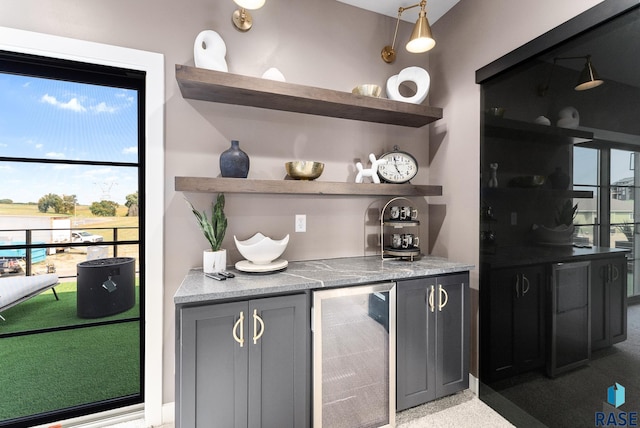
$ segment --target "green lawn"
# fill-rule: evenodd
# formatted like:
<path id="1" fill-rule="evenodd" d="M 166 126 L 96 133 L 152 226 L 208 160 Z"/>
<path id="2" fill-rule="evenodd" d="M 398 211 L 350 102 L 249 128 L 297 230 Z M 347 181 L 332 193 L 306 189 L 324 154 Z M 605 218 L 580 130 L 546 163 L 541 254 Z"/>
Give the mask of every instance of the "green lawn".
<path id="1" fill-rule="evenodd" d="M 3 398 L 0 402 L 0 423 L 5 420 L 140 393 L 140 321 L 122 323 L 0 338 L 0 386 Z M 136 291 L 136 305 L 130 310 L 113 316 L 96 319 L 81 319 L 76 317 L 76 282 L 68 282 L 56 287 L 60 300 L 56 301 L 52 292 L 48 291 L 3 312 L 6 321 L 0 321 L 0 334 L 31 331 L 45 328 L 67 326 L 80 326 L 88 323 L 139 317 L 138 293 Z"/>

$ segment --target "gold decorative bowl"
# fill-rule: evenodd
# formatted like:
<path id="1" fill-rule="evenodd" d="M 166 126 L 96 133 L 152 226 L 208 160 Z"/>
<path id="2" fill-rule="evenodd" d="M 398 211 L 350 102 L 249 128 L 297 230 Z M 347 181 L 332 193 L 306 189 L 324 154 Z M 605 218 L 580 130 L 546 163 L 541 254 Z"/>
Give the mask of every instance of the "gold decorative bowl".
<path id="1" fill-rule="evenodd" d="M 373 84 L 363 84 L 354 88 L 352 91 L 353 94 L 373 97 L 379 98 L 381 94 L 381 87 L 377 85 Z"/>
<path id="2" fill-rule="evenodd" d="M 285 168 L 287 173 L 291 178 L 301 180 L 313 180 L 319 177 L 322 173 L 324 168 L 324 164 L 319 162 L 309 161 L 293 161 L 285 163 Z"/>

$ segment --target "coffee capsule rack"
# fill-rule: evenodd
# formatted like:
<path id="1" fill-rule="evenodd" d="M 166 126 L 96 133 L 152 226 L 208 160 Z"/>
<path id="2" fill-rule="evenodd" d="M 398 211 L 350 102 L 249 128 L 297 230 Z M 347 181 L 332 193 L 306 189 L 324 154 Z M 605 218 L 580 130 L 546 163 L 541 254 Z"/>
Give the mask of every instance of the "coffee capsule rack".
<path id="1" fill-rule="evenodd" d="M 408 259 L 412 261 L 421 254 L 419 244 L 419 238 L 417 234 L 403 233 L 399 232 L 406 228 L 417 228 L 420 224 L 417 215 L 417 209 L 414 216 L 413 211 L 410 207 L 411 201 L 404 197 L 397 197 L 388 201 L 384 206 L 380 214 L 380 236 L 381 256 L 383 260 L 391 258 L 397 259 L 398 258 Z M 396 233 L 402 237 L 400 242 L 394 242 L 394 236 Z M 407 201 L 406 207 L 400 207 L 398 201 Z M 409 212 L 403 211 L 404 208 L 409 208 Z M 414 239 L 418 241 L 417 243 L 412 242 Z M 389 232 L 390 230 L 398 232 Z M 413 237 L 410 240 L 409 236 Z"/>

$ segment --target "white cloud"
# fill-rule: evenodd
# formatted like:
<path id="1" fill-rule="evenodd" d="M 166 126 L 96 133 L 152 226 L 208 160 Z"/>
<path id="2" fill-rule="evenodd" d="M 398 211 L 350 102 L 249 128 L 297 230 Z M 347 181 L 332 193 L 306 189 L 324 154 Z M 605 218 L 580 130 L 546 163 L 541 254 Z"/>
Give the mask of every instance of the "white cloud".
<path id="1" fill-rule="evenodd" d="M 8 144 L 4 143 L 0 143 L 0 147 L 8 147 Z"/>
<path id="2" fill-rule="evenodd" d="M 54 152 L 49 152 L 45 154 L 45 156 L 53 158 L 64 158 L 64 153 Z"/>
<path id="3" fill-rule="evenodd" d="M 73 98 L 67 102 L 63 103 L 57 100 L 54 96 L 50 96 L 49 94 L 45 94 L 41 99 L 41 101 L 63 109 L 71 110 L 77 112 L 81 112 L 86 111 L 86 108 L 81 105 L 77 98 Z"/>
<path id="4" fill-rule="evenodd" d="M 36 150 L 37 149 L 41 149 L 43 146 L 43 144 L 41 143 L 39 143 L 35 145 Z"/>
<path id="5" fill-rule="evenodd" d="M 135 146 L 131 146 L 133 147 L 128 147 L 123 149 L 122 152 L 124 154 L 137 154 L 138 152 L 138 148 Z"/>
<path id="6" fill-rule="evenodd" d="M 112 113 L 116 112 L 117 108 L 108 106 L 105 102 L 102 102 L 97 105 L 91 107 L 91 110 L 97 113 Z"/>

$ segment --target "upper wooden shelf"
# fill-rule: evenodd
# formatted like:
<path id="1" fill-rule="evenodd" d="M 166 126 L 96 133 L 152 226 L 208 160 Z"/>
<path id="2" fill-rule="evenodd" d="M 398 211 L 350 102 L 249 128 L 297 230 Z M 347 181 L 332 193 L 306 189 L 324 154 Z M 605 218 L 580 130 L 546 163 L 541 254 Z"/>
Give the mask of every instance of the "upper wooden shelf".
<path id="1" fill-rule="evenodd" d="M 534 141 L 542 143 L 561 144 L 575 144 L 584 143 L 592 140 L 594 136 L 592 132 L 575 129 L 564 128 L 553 126 L 549 126 L 509 119 L 507 119 L 486 115 L 484 120 L 485 130 L 485 135 L 491 137 L 509 139 L 515 141 Z"/>
<path id="2" fill-rule="evenodd" d="M 344 92 L 222 72 L 176 64 L 176 79 L 184 98 L 302 113 L 331 117 L 419 128 L 443 117 L 441 108 L 395 101 L 387 99 L 362 96 Z"/>
<path id="3" fill-rule="evenodd" d="M 175 181 L 175 191 L 216 193 L 220 192 L 233 193 L 291 194 L 318 195 L 376 196 L 442 196 L 442 186 L 399 184 L 351 183 L 291 180 L 263 180 L 232 178 L 182 177 L 176 176 Z"/>

